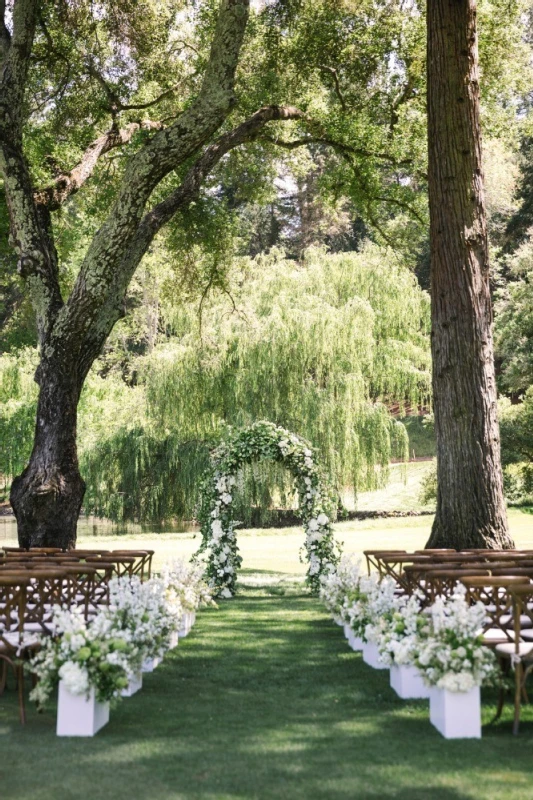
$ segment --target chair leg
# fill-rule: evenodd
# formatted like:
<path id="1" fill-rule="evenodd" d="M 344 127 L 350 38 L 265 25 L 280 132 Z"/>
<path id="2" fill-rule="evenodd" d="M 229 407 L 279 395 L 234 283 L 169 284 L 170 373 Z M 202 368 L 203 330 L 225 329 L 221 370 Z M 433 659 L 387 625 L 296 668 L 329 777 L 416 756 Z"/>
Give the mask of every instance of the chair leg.
<path id="1" fill-rule="evenodd" d="M 1 658 L 0 663 L 0 696 L 4 693 L 6 685 L 7 679 L 7 662 Z"/>
<path id="2" fill-rule="evenodd" d="M 516 664 L 515 669 L 515 688 L 514 711 L 513 734 L 517 735 L 519 730 L 522 684 L 522 666 L 521 662 Z"/>
<path id="3" fill-rule="evenodd" d="M 26 721 L 25 707 L 24 692 L 24 668 L 22 664 L 17 665 L 16 669 L 18 692 L 19 707 L 20 719 L 21 724 L 24 725 Z"/>
<path id="4" fill-rule="evenodd" d="M 506 690 L 505 686 L 501 686 L 499 692 L 498 703 L 496 712 L 495 716 L 491 720 L 489 724 L 491 725 L 498 721 L 502 714 L 505 702 Z"/>
<path id="5" fill-rule="evenodd" d="M 498 721 L 502 714 L 505 703 L 507 688 L 503 682 L 500 685 L 498 701 L 496 712 L 495 716 L 491 720 L 489 724 L 491 725 Z M 504 662 L 500 659 L 498 659 L 498 663 L 501 671 L 503 675 L 507 675 L 509 671 L 509 662 Z"/>

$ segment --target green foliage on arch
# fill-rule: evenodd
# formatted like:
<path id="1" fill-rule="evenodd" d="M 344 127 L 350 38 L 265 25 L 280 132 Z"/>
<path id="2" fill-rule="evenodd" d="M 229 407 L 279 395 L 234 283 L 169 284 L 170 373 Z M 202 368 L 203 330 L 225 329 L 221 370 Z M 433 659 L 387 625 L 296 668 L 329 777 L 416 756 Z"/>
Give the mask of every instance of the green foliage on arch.
<path id="1" fill-rule="evenodd" d="M 339 546 L 334 539 L 330 516 L 331 499 L 326 494 L 313 450 L 304 440 L 287 430 L 268 421 L 260 421 L 236 434 L 212 452 L 211 467 L 202 484 L 199 516 L 203 541 L 197 555 L 207 554 L 206 574 L 210 585 L 215 588 L 219 597 L 230 597 L 235 594 L 237 571 L 242 562 L 236 540 L 233 512 L 233 493 L 238 473 L 244 465 L 257 461 L 269 460 L 282 463 L 291 473 L 299 498 L 299 510 L 306 535 L 304 548 L 309 564 L 306 581 L 312 592 L 317 593 L 320 586 L 320 578 L 334 569 L 340 557 Z"/>

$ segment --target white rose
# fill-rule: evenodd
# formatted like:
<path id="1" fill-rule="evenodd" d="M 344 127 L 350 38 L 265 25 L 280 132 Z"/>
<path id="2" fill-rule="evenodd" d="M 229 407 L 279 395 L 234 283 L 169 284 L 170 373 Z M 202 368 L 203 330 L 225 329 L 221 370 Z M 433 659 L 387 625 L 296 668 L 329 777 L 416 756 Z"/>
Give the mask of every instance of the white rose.
<path id="1" fill-rule="evenodd" d="M 321 513 L 317 518 L 318 524 L 321 526 L 326 526 L 329 521 L 329 519 L 327 515 L 323 513 Z"/>

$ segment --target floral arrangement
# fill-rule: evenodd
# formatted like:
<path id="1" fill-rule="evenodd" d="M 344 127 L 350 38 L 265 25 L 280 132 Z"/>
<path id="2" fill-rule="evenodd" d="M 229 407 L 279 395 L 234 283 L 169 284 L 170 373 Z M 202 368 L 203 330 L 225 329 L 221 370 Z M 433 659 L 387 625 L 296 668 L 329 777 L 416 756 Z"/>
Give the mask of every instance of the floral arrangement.
<path id="1" fill-rule="evenodd" d="M 360 601 L 362 608 L 360 625 L 364 624 L 364 620 L 367 620 L 362 637 L 364 641 L 379 644 L 383 628 L 392 617 L 396 608 L 397 598 L 396 594 L 397 586 L 393 578 L 387 577 L 380 580 L 375 573 L 363 582 L 364 593 Z"/>
<path id="2" fill-rule="evenodd" d="M 233 492 L 236 482 L 236 474 L 243 465 L 262 458 L 284 463 L 293 475 L 300 502 L 300 511 L 306 534 L 304 549 L 309 563 L 307 582 L 313 592 L 318 594 L 321 576 L 334 570 L 339 560 L 338 546 L 334 540 L 328 507 L 329 502 L 321 487 L 320 473 L 315 461 L 315 454 L 305 441 L 283 428 L 262 420 L 242 431 L 216 449 L 211 456 L 212 469 L 203 483 L 199 513 L 203 541 L 197 555 L 207 553 L 206 571 L 208 583 L 219 597 L 228 598 L 235 594 L 237 571 L 242 561 L 237 547 L 232 510 Z"/>
<path id="3" fill-rule="evenodd" d="M 202 565 L 195 563 L 188 563 L 182 560 L 176 559 L 164 566 L 161 575 L 166 595 L 167 608 L 176 618 L 179 613 L 180 620 L 183 612 L 194 612 L 202 606 L 215 605 L 213 598 L 213 590 L 204 579 L 204 571 Z"/>
<path id="4" fill-rule="evenodd" d="M 179 568 L 179 574 L 188 576 L 187 592 L 177 591 L 175 585 L 169 582 L 169 576 L 173 575 L 176 584 L 178 568 L 176 564 L 167 571 L 167 579 L 153 578 L 143 583 L 137 576 L 114 578 L 109 583 L 109 603 L 101 609 L 89 623 L 85 620 L 80 608 L 67 609 L 56 606 L 53 611 L 54 637 L 40 637 L 41 648 L 27 666 L 39 679 L 31 697 L 41 705 L 45 703 L 56 684 L 62 680 L 73 695 L 88 695 L 94 686 L 98 701 L 106 702 L 117 698 L 146 660 L 163 656 L 169 647 L 171 634 L 179 629 L 185 608 L 181 600 L 183 593 L 193 603 L 207 602 L 209 593 L 198 573 L 198 567 L 187 570 L 185 566 Z"/>
<path id="5" fill-rule="evenodd" d="M 498 672 L 494 653 L 482 645 L 482 627 L 486 621 L 486 612 L 482 602 L 470 606 L 465 598 L 466 588 L 459 585 L 450 601 L 439 597 L 427 611 L 429 623 L 418 633 L 414 647 L 414 663 L 428 685 L 448 690 L 452 692 L 468 692 L 473 688 L 496 679 Z"/>
<path id="6" fill-rule="evenodd" d="M 418 595 L 416 593 L 410 596 L 403 595 L 396 597 L 392 608 L 374 623 L 373 639 L 377 642 L 381 661 L 388 666 L 397 665 L 412 665 L 417 641 L 428 632 L 429 621 L 427 615 L 423 613 Z"/>
<path id="7" fill-rule="evenodd" d="M 377 576 L 370 577 L 365 575 L 360 575 L 357 581 L 349 590 L 344 597 L 341 609 L 341 616 L 352 629 L 358 637 L 363 638 L 367 626 L 371 621 L 368 612 L 368 603 L 369 595 L 377 588 L 378 582 Z"/>
<path id="8" fill-rule="evenodd" d="M 348 620 L 346 611 L 345 600 L 352 591 L 358 586 L 361 575 L 361 560 L 355 560 L 353 555 L 342 555 L 336 570 L 321 576 L 320 585 L 320 598 L 336 622 L 340 624 L 346 624 Z"/>
<path id="9" fill-rule="evenodd" d="M 321 582 L 321 598 L 336 621 L 349 624 L 356 635 L 365 641 L 377 644 L 381 660 L 388 665 L 415 665 L 427 684 L 455 692 L 466 692 L 476 686 L 496 680 L 498 673 L 495 656 L 492 651 L 483 646 L 481 631 L 486 620 L 486 612 L 482 602 L 470 606 L 465 598 L 466 588 L 460 585 L 451 599 L 438 598 L 430 608 L 423 609 L 418 595 L 396 595 L 396 581 L 387 577 L 381 580 L 377 574 L 362 575 L 360 565 L 350 557 L 342 557 L 336 573 L 325 576 Z"/>
<path id="10" fill-rule="evenodd" d="M 144 660 L 162 656 L 169 647 L 171 632 L 178 629 L 183 612 L 180 603 L 168 604 L 164 581 L 158 578 L 153 578 L 143 583 L 136 576 L 130 577 L 113 578 L 109 583 L 109 605 L 100 611 L 98 617 L 105 617 L 108 621 L 110 630 L 119 634 L 126 632 L 136 647 L 138 658 L 132 666 L 132 673 L 139 671 Z"/>
<path id="11" fill-rule="evenodd" d="M 54 607 L 55 637 L 42 637 L 42 646 L 29 664 L 29 668 L 39 679 L 29 698 L 44 706 L 58 681 L 62 680 L 71 694 L 88 696 L 94 686 L 98 702 L 106 702 L 119 698 L 121 692 L 128 684 L 133 665 L 139 659 L 139 652 L 128 630 L 118 632 L 112 628 L 110 615 L 100 613 L 88 624 L 79 608 L 69 610 Z"/>

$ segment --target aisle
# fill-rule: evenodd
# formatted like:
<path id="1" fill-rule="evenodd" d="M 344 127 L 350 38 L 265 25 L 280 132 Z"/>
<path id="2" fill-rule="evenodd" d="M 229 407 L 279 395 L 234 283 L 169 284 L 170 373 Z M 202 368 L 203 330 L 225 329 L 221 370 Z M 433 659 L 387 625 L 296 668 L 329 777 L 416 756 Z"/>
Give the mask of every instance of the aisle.
<path id="1" fill-rule="evenodd" d="M 528 711 L 523 735 L 517 740 L 502 726 L 478 742 L 445 742 L 428 724 L 425 702 L 406 703 L 397 699 L 388 686 L 387 673 L 370 670 L 346 645 L 340 629 L 329 621 L 316 600 L 301 595 L 275 596 L 260 590 L 248 590 L 237 599 L 224 603 L 218 611 L 202 612 L 192 633 L 154 673 L 146 676 L 143 691 L 113 710 L 110 724 L 93 740 L 58 740 L 54 735 L 54 708 L 39 716 L 32 712 L 25 730 L 18 727 L 14 697 L 0 703 L 0 797 L 4 800 L 252 800 L 352 800 L 356 798 L 401 798 L 405 800 L 492 800 L 505 794 L 506 800 L 521 800 L 530 797 L 530 768 L 533 739 L 533 715 Z"/>

